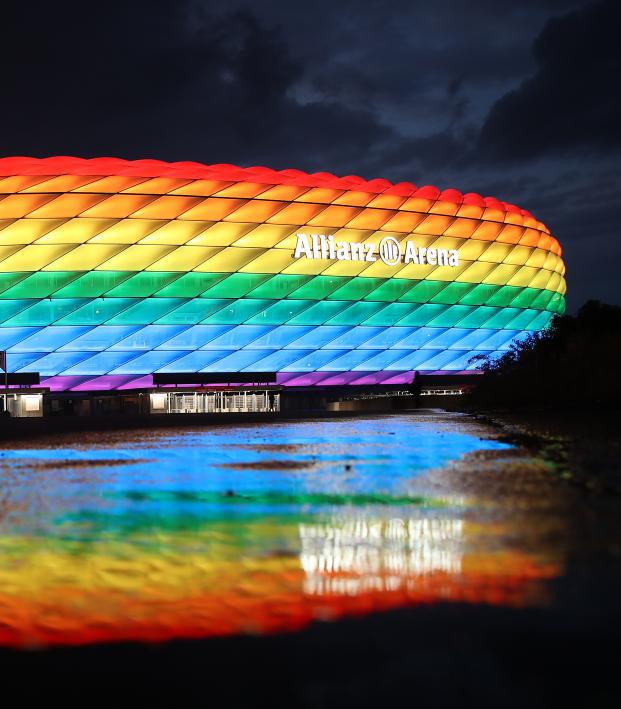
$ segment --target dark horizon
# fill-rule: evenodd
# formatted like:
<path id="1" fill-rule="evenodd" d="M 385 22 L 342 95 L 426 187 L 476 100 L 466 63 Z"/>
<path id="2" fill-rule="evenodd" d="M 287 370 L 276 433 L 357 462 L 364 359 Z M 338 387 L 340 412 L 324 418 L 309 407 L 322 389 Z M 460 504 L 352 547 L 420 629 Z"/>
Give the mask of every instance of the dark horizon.
<path id="1" fill-rule="evenodd" d="M 254 165 L 376 177 L 490 195 L 528 210 L 549 227 L 562 246 L 567 269 L 569 313 L 591 298 L 621 304 L 616 265 L 621 249 L 617 236 L 617 206 L 620 200 L 621 100 L 616 90 L 621 63 L 621 49 L 616 36 L 621 7 L 611 0 L 528 0 L 499 11 L 491 0 L 464 3 L 448 0 L 429 7 L 395 1 L 388 10 L 374 3 L 318 1 L 302 10 L 280 0 L 267 0 L 258 9 L 245 0 L 224 3 L 187 0 L 112 2 L 96 10 L 70 0 L 59 5 L 37 2 L 5 9 L 5 35 L 0 51 L 5 68 L 0 155 L 145 158 Z"/>

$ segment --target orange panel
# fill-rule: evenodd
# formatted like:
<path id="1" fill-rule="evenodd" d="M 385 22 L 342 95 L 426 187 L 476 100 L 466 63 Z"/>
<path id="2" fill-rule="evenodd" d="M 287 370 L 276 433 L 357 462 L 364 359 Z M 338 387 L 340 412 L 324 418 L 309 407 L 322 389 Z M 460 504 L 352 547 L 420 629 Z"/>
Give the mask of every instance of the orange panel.
<path id="1" fill-rule="evenodd" d="M 199 179 L 188 183 L 178 189 L 174 190 L 173 194 L 191 195 L 200 196 L 210 196 L 217 192 L 218 192 L 234 183 L 226 181 L 210 180 L 205 180 Z"/>
<path id="2" fill-rule="evenodd" d="M 58 193 L 71 191 L 90 183 L 96 182 L 99 178 L 95 176 L 62 175 L 55 177 L 49 178 L 45 180 L 27 188 L 22 188 L 24 192 L 41 192 Z"/>
<path id="3" fill-rule="evenodd" d="M 52 199 L 55 195 L 16 194 L 0 199 L 0 219 L 10 219 L 23 217 Z"/>
<path id="4" fill-rule="evenodd" d="M 0 194 L 5 193 L 14 193 L 26 189 L 31 186 L 51 179 L 47 176 L 21 176 L 18 175 L 4 178 L 0 178 Z"/>
<path id="5" fill-rule="evenodd" d="M 251 200 L 227 216 L 224 221 L 245 222 L 264 222 L 283 208 L 284 202 L 270 201 L 261 199 L 259 200 Z"/>
<path id="6" fill-rule="evenodd" d="M 332 202 L 336 204 L 351 206 L 363 206 L 368 205 L 373 195 L 366 192 L 349 190 Z"/>
<path id="7" fill-rule="evenodd" d="M 521 226 L 525 225 L 524 224 L 524 217 L 519 213 L 507 211 L 505 215 L 505 223 L 509 224 L 513 224 Z"/>
<path id="8" fill-rule="evenodd" d="M 30 213 L 28 217 L 37 218 L 66 218 L 75 217 L 96 204 L 107 198 L 103 195 L 97 194 L 89 194 L 67 193 L 58 196 L 47 203 L 43 206 Z"/>
<path id="9" fill-rule="evenodd" d="M 317 202 L 327 204 L 331 203 L 343 194 L 344 190 L 339 190 L 327 188 L 312 188 L 296 200 L 300 202 Z"/>
<path id="10" fill-rule="evenodd" d="M 406 200 L 401 207 L 403 210 L 420 212 L 424 213 L 428 213 L 430 208 L 433 204 L 435 200 L 433 200 L 417 197 L 411 197 Z"/>
<path id="11" fill-rule="evenodd" d="M 439 235 L 443 234 L 453 221 L 452 217 L 436 215 L 428 215 L 413 232 L 430 235 Z"/>
<path id="12" fill-rule="evenodd" d="M 536 247 L 539 241 L 540 236 L 540 232 L 536 230 L 531 228 L 527 228 L 520 239 L 520 244 L 527 246 L 532 246 Z"/>
<path id="13" fill-rule="evenodd" d="M 219 221 L 244 204 L 246 200 L 238 199 L 228 199 L 212 197 L 201 201 L 198 205 L 187 211 L 182 216 L 182 220 L 215 221 Z"/>
<path id="14" fill-rule="evenodd" d="M 433 214 L 450 215 L 452 216 L 457 214 L 460 204 L 454 202 L 446 201 L 442 201 L 438 200 L 430 207 L 429 212 Z"/>
<path id="15" fill-rule="evenodd" d="M 399 209 L 405 201 L 405 197 L 397 195 L 390 195 L 380 194 L 372 199 L 367 206 L 369 207 L 389 209 Z"/>
<path id="16" fill-rule="evenodd" d="M 483 240 L 495 240 L 501 228 L 501 225 L 495 222 L 484 221 L 483 220 L 472 235 L 472 238 Z"/>
<path id="17" fill-rule="evenodd" d="M 242 198 L 251 198 L 266 191 L 271 185 L 248 182 L 238 182 L 230 185 L 217 193 L 217 196 L 221 197 Z"/>
<path id="18" fill-rule="evenodd" d="M 84 212 L 82 216 L 100 218 L 124 218 L 137 211 L 153 200 L 154 196 L 146 195 L 115 194 L 105 199 L 100 203 Z"/>
<path id="19" fill-rule="evenodd" d="M 472 219 L 460 218 L 456 218 L 445 231 L 445 235 L 465 238 L 469 238 L 474 232 L 479 225 L 479 221 Z"/>
<path id="20" fill-rule="evenodd" d="M 112 194 L 119 192 L 134 185 L 144 182 L 147 179 L 143 177 L 117 176 L 108 176 L 97 180 L 82 187 L 75 188 L 74 191 L 79 192 L 94 192 Z"/>
<path id="21" fill-rule="evenodd" d="M 459 208 L 456 213 L 457 216 L 478 219 L 482 216 L 484 210 L 481 206 L 470 204 L 461 204 Z"/>
<path id="22" fill-rule="evenodd" d="M 123 190 L 128 193 L 153 194 L 167 194 L 177 189 L 191 181 L 187 179 L 180 179 L 164 177 L 147 179 L 146 181 Z"/>
<path id="23" fill-rule="evenodd" d="M 282 201 L 288 201 L 297 199 L 301 195 L 308 191 L 308 187 L 289 185 L 277 185 L 260 194 L 260 199 L 266 199 Z"/>
<path id="24" fill-rule="evenodd" d="M 546 250 L 550 251 L 550 246 L 552 242 L 552 238 L 547 234 L 542 234 L 538 242 L 537 247 Z"/>
<path id="25" fill-rule="evenodd" d="M 396 213 L 392 210 L 372 209 L 366 208 L 346 225 L 350 228 L 369 229 L 381 229 L 386 222 Z"/>
<path id="26" fill-rule="evenodd" d="M 289 205 L 272 217 L 266 221 L 270 223 L 280 224 L 303 225 L 313 218 L 319 213 L 325 209 L 325 205 L 321 204 L 314 204 L 294 203 Z"/>
<path id="27" fill-rule="evenodd" d="M 393 232 L 409 233 L 413 231 L 422 221 L 427 215 L 414 212 L 397 212 L 390 220 L 383 225 L 382 230 L 388 232 L 395 231 Z"/>
<path id="28" fill-rule="evenodd" d="M 483 220 L 493 221 L 504 222 L 506 212 L 500 209 L 486 208 L 482 216 Z"/>
<path id="29" fill-rule="evenodd" d="M 199 197 L 183 196 L 174 196 L 166 195 L 156 199 L 141 209 L 131 215 L 136 218 L 155 219 L 175 219 L 185 212 L 198 205 L 203 200 Z"/>
<path id="30" fill-rule="evenodd" d="M 326 208 L 316 217 L 308 221 L 308 226 L 337 227 L 343 227 L 355 217 L 361 210 L 356 207 L 341 206 L 331 205 Z"/>
<path id="31" fill-rule="evenodd" d="M 501 228 L 501 230 L 497 238 L 497 241 L 507 243 L 518 243 L 520 240 L 524 232 L 524 227 L 511 224 L 505 224 L 505 226 Z"/>

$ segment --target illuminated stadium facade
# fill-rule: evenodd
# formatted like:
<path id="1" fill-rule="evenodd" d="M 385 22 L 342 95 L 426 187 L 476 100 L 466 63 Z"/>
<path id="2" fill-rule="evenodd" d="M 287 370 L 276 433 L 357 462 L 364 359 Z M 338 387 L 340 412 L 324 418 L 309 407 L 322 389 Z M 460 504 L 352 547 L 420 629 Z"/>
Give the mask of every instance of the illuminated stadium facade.
<path id="1" fill-rule="evenodd" d="M 414 372 L 439 373 L 473 371 L 473 355 L 503 352 L 515 341 L 546 326 L 555 313 L 563 313 L 565 285 L 561 247 L 545 226 L 526 211 L 489 197 L 381 180 L 231 166 L 62 157 L 48 159 L 0 158 L 0 350 L 6 350 L 10 372 L 39 372 L 42 386 L 67 393 L 151 388 L 154 374 L 273 372 L 282 387 L 410 384 Z"/>

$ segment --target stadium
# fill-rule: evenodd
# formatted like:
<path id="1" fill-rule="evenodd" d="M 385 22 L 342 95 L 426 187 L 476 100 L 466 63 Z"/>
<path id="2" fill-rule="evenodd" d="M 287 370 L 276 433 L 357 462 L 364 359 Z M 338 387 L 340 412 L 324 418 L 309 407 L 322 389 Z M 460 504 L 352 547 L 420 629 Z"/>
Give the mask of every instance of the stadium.
<path id="1" fill-rule="evenodd" d="M 521 338 L 546 327 L 555 313 L 564 312 L 565 274 L 560 245 L 545 226 L 525 210 L 490 197 L 378 179 L 252 167 L 143 160 L 17 157 L 0 159 L 0 350 L 5 352 L 11 390 L 31 397 L 38 386 L 60 410 L 67 402 L 103 400 L 106 393 L 128 401 L 149 394 L 151 411 L 176 411 L 171 391 L 176 387 L 189 405 L 188 391 L 203 395 L 200 411 L 219 406 L 210 388 L 246 396 L 260 385 L 265 406 L 276 407 L 275 391 L 357 391 L 410 386 L 416 373 L 433 376 L 462 375 L 476 371 L 475 355 L 497 356 Z"/>

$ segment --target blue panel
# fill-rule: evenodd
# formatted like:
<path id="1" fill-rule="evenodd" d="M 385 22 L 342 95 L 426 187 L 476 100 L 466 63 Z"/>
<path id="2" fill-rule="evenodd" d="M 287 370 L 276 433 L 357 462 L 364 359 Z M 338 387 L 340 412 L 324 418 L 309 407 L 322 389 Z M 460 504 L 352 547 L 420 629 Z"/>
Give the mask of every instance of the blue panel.
<path id="1" fill-rule="evenodd" d="M 160 368 L 158 371 L 165 372 L 197 372 L 211 363 L 217 362 L 232 353 L 229 351 L 214 351 L 203 350 L 199 351 L 191 352 L 184 357 Z"/>
<path id="2" fill-rule="evenodd" d="M 227 325 L 195 325 L 188 328 L 187 326 L 176 326 L 183 330 L 177 335 L 159 345 L 157 349 L 162 350 L 193 350 L 198 349 L 210 341 L 222 334 L 232 329 L 235 326 Z"/>
<path id="3" fill-rule="evenodd" d="M 482 342 L 496 333 L 496 330 L 488 329 L 476 329 L 474 330 L 465 331 L 468 333 L 458 342 L 458 347 L 465 349 L 475 349 Z"/>
<path id="4" fill-rule="evenodd" d="M 424 364 L 438 354 L 441 354 L 442 350 L 420 350 L 409 354 L 402 358 L 397 360 L 385 368 L 386 369 L 392 371 L 405 370 L 414 370 L 422 368 Z"/>
<path id="5" fill-rule="evenodd" d="M 326 345 L 326 349 L 353 349 L 357 348 L 361 345 L 365 344 L 376 335 L 383 331 L 384 328 L 378 327 L 356 326 Z"/>
<path id="6" fill-rule="evenodd" d="M 381 328 L 379 333 L 366 342 L 358 346 L 359 349 L 381 349 L 394 347 L 417 329 L 413 327 L 389 327 Z"/>
<path id="7" fill-rule="evenodd" d="M 488 357 L 492 360 L 497 359 L 503 354 L 499 352 L 487 351 L 481 351 L 472 354 L 480 355 Z M 467 365 L 464 369 L 471 371 L 479 369 L 481 365 L 481 361 L 476 361 Z"/>
<path id="8" fill-rule="evenodd" d="M 366 360 L 361 364 L 353 368 L 359 371 L 380 371 L 389 367 L 391 364 L 404 356 L 404 352 L 401 350 L 394 349 L 390 350 L 379 351 L 375 355 L 369 350 L 369 354 L 374 355 L 369 359 Z"/>
<path id="9" fill-rule="evenodd" d="M 453 352 L 454 358 L 443 364 L 441 368 L 450 371 L 465 370 L 469 365 L 471 360 L 477 353 L 473 351 L 462 353 L 455 351 Z"/>
<path id="10" fill-rule="evenodd" d="M 77 364 L 62 372 L 65 375 L 102 375 L 107 374 L 120 364 L 138 356 L 136 352 L 115 352 L 107 351 L 95 354 Z"/>
<path id="11" fill-rule="evenodd" d="M 280 350 L 258 361 L 254 362 L 250 370 L 265 371 L 277 371 L 286 370 L 288 366 L 300 359 L 304 353 L 299 350 Z"/>
<path id="12" fill-rule="evenodd" d="M 355 368 L 363 362 L 369 359 L 373 356 L 373 352 L 369 350 L 354 350 L 347 353 L 327 364 L 319 368 L 319 371 L 349 371 Z"/>
<path id="13" fill-rule="evenodd" d="M 257 339 L 271 330 L 272 326 L 246 325 L 238 325 L 205 344 L 204 349 L 210 349 L 221 350 L 241 348 L 253 343 Z"/>
<path id="14" fill-rule="evenodd" d="M 223 359 L 213 362 L 203 368 L 201 371 L 205 372 L 214 371 L 229 371 L 236 372 L 248 367 L 265 356 L 266 351 L 260 350 L 240 350 L 231 354 Z"/>
<path id="15" fill-rule="evenodd" d="M 475 353 L 464 352 L 460 355 L 457 351 L 446 350 L 427 360 L 424 364 L 424 369 L 444 369 L 455 370 L 461 368 L 456 363 L 465 356 L 469 360 Z"/>
<path id="16" fill-rule="evenodd" d="M 91 329 L 71 342 L 58 349 L 61 351 L 103 351 L 139 328 L 139 326 L 114 326 L 100 325 Z"/>
<path id="17" fill-rule="evenodd" d="M 484 349 L 495 350 L 503 348 L 508 350 L 508 344 L 518 333 L 518 331 L 512 330 L 498 330 L 490 337 L 489 337 L 479 344 L 478 349 Z"/>
<path id="18" fill-rule="evenodd" d="M 176 360 L 181 360 L 188 352 L 176 351 L 160 351 L 152 351 L 139 356 L 119 366 L 113 370 L 112 374 L 149 374 L 160 369 L 166 365 L 170 365 L 172 371 L 182 371 L 175 368 L 174 364 Z"/>
<path id="19" fill-rule="evenodd" d="M 311 330 L 299 338 L 289 343 L 287 349 L 305 349 L 314 350 L 326 345 L 331 342 L 340 335 L 349 332 L 352 328 L 348 326 L 319 326 Z"/>
<path id="20" fill-rule="evenodd" d="M 89 331 L 89 328 L 85 326 L 48 326 L 16 344 L 11 350 L 13 352 L 51 352 L 56 350 L 62 346 Z"/>
<path id="21" fill-rule="evenodd" d="M 442 329 L 438 328 L 420 327 L 407 337 L 395 345 L 395 349 L 420 349 L 428 346 L 428 343 L 436 338 L 444 332 Z"/>
<path id="22" fill-rule="evenodd" d="M 461 328 L 451 328 L 443 331 L 437 331 L 437 336 L 432 338 L 427 344 L 428 347 L 433 349 L 438 348 L 450 348 L 453 346 L 471 332 L 470 330 Z M 459 344 L 457 344 L 458 349 L 466 349 Z"/>
<path id="23" fill-rule="evenodd" d="M 10 372 L 19 372 L 22 368 L 27 366 L 32 362 L 40 359 L 48 353 L 9 353 L 7 356 L 7 365 Z M 30 371 L 38 371 L 35 367 L 34 370 L 27 370 Z"/>
<path id="24" fill-rule="evenodd" d="M 141 351 L 148 351 L 153 349 L 162 343 L 187 329 L 187 326 L 179 325 L 148 325 L 137 330 L 113 345 L 110 350 Z"/>
<path id="25" fill-rule="evenodd" d="M 32 327 L 18 327 L 10 328 L 0 327 L 0 350 L 8 350 L 16 344 L 37 332 L 40 328 Z"/>
<path id="26" fill-rule="evenodd" d="M 283 325 L 272 329 L 264 335 L 253 342 L 248 348 L 251 349 L 276 349 L 285 347 L 291 343 L 295 348 L 295 342 L 306 334 L 314 329 L 312 326 L 303 326 Z"/>
<path id="27" fill-rule="evenodd" d="M 78 362 L 90 356 L 90 353 L 84 352 L 55 352 L 46 355 L 29 363 L 28 365 L 22 367 L 19 371 L 26 372 L 38 372 L 43 376 L 50 376 L 60 374 Z"/>
<path id="28" fill-rule="evenodd" d="M 347 352 L 346 350 L 318 350 L 305 352 L 295 351 L 299 359 L 292 362 L 288 365 L 281 368 L 281 371 L 301 372 L 314 371 L 325 364 L 338 358 Z"/>

